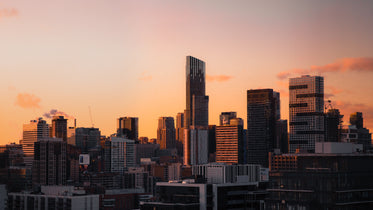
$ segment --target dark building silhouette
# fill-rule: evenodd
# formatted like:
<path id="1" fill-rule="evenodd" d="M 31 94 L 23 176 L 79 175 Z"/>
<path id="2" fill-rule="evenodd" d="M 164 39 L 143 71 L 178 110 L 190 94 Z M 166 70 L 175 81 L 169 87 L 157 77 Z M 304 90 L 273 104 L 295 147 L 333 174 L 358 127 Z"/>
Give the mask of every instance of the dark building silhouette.
<path id="1" fill-rule="evenodd" d="M 287 132 L 288 125 L 288 121 L 286 120 L 277 120 L 276 123 L 276 136 L 274 148 L 277 149 L 279 149 L 281 153 L 288 153 L 288 130 Z"/>
<path id="2" fill-rule="evenodd" d="M 101 131 L 97 128 L 86 128 L 80 127 L 82 128 L 76 128 L 75 137 L 75 145 L 79 148 L 80 148 L 83 153 L 87 153 L 89 150 L 99 148 L 100 146 Z"/>
<path id="3" fill-rule="evenodd" d="M 341 131 L 342 121 L 343 115 L 341 115 L 338 109 L 329 109 L 325 114 L 325 142 L 340 142 L 341 140 Z"/>
<path id="4" fill-rule="evenodd" d="M 160 117 L 158 120 L 157 139 L 157 140 L 160 145 L 160 149 L 169 149 L 176 148 L 175 135 L 175 130 L 174 121 L 173 117 Z"/>
<path id="5" fill-rule="evenodd" d="M 191 56 L 187 56 L 186 61 L 186 109 L 184 113 L 184 164 L 186 165 L 203 164 L 208 162 L 208 107 L 209 97 L 205 95 L 205 62 Z"/>
<path id="6" fill-rule="evenodd" d="M 209 161 L 207 162 L 215 162 L 216 160 L 216 125 L 209 125 L 208 130 L 208 147 Z"/>
<path id="7" fill-rule="evenodd" d="M 51 137 L 54 137 L 63 139 L 63 141 L 67 141 L 67 119 L 64 118 L 64 116 L 54 116 L 52 120 L 52 125 L 51 129 L 52 129 L 51 133 Z"/>
<path id="8" fill-rule="evenodd" d="M 357 129 L 362 128 L 363 128 L 363 117 L 361 112 L 356 112 L 350 115 L 350 123 L 351 125 L 355 125 Z"/>
<path id="9" fill-rule="evenodd" d="M 276 109 L 275 104 L 274 93 L 272 89 L 259 89 L 255 90 L 248 90 L 247 93 L 247 163 L 252 164 L 259 164 L 264 167 L 268 167 L 268 153 L 272 152 L 275 144 L 276 130 Z"/>
<path id="10" fill-rule="evenodd" d="M 176 132 L 175 134 L 176 146 L 178 153 L 179 156 L 183 156 L 184 137 L 184 113 L 178 113 L 176 117 Z"/>
<path id="11" fill-rule="evenodd" d="M 122 118 L 118 118 L 117 125 L 117 135 L 120 136 L 125 137 L 128 139 L 135 140 L 137 143 L 138 139 L 138 118 L 134 117 L 120 117 Z"/>
<path id="12" fill-rule="evenodd" d="M 65 185 L 67 177 L 67 142 L 57 138 L 46 138 L 34 143 L 34 161 L 32 169 L 32 179 L 34 185 Z"/>
<path id="13" fill-rule="evenodd" d="M 373 155 L 357 154 L 284 154 L 282 155 L 275 155 L 271 156 L 270 172 L 271 185 L 268 190 L 269 194 L 269 198 L 266 202 L 266 209 L 349 209 L 373 209 L 373 195 L 372 191 L 373 185 L 372 179 L 373 175 L 373 167 L 368 167 L 373 165 Z"/>
<path id="14" fill-rule="evenodd" d="M 186 61 L 186 109 L 184 115 L 185 121 L 184 126 L 188 128 L 190 126 L 208 126 L 208 105 L 209 97 L 205 95 L 206 90 L 205 89 L 205 62 L 191 56 L 187 56 Z"/>

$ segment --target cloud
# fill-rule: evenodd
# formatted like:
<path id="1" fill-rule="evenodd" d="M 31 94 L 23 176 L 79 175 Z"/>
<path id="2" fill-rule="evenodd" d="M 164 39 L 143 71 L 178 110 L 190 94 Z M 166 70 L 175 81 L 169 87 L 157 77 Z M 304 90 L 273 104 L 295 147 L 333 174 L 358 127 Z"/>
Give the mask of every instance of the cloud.
<path id="1" fill-rule="evenodd" d="M 315 74 L 329 72 L 344 72 L 348 71 L 365 72 L 373 72 L 373 57 L 361 57 L 359 58 L 343 58 L 335 61 L 335 62 L 320 66 L 314 65 L 307 69 L 294 69 L 278 73 L 277 76 L 280 79 L 285 79 L 291 76 L 302 74 Z"/>
<path id="2" fill-rule="evenodd" d="M 15 105 L 19 106 L 23 108 L 40 108 L 39 102 L 40 104 L 41 99 L 33 94 L 23 93 L 19 93 L 17 96 L 15 103 Z"/>
<path id="3" fill-rule="evenodd" d="M 68 119 L 76 119 L 73 116 L 69 115 L 62 111 L 58 111 L 57 109 L 52 109 L 48 112 L 43 114 L 44 118 L 45 117 L 49 119 L 54 117 L 52 116 L 63 116 Z"/>
<path id="4" fill-rule="evenodd" d="M 10 9 L 6 8 L 0 8 L 0 19 L 3 18 L 18 16 L 19 13 L 17 9 L 13 8 Z"/>
<path id="5" fill-rule="evenodd" d="M 333 97 L 338 94 L 342 93 L 343 92 L 351 92 L 346 90 L 341 89 L 331 86 L 327 86 L 326 89 L 324 96 L 325 96 L 325 99 Z"/>
<path id="6" fill-rule="evenodd" d="M 147 74 L 146 72 L 142 72 L 140 77 L 138 79 L 142 81 L 151 81 L 152 80 L 152 76 Z"/>
<path id="7" fill-rule="evenodd" d="M 233 78 L 232 76 L 226 75 L 206 75 L 206 80 L 210 82 L 215 82 L 213 81 L 220 82 L 225 82 Z"/>

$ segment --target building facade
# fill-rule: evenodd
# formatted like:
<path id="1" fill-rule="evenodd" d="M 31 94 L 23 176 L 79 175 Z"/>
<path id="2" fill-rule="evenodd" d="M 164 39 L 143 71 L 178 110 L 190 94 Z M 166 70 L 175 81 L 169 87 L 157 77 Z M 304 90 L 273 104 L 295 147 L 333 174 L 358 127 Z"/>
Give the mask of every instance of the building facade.
<path id="1" fill-rule="evenodd" d="M 269 152 L 272 152 L 275 144 L 276 128 L 276 106 L 274 95 L 274 91 L 271 89 L 258 89 L 256 90 L 248 90 L 247 93 L 247 163 L 252 164 L 259 164 L 264 167 L 268 167 L 268 156 Z"/>
<path id="2" fill-rule="evenodd" d="M 67 141 L 67 119 L 64 118 L 64 116 L 54 116 L 52 119 L 51 136 L 51 137 L 60 138 L 64 140 L 62 141 Z"/>
<path id="3" fill-rule="evenodd" d="M 176 133 L 174 123 L 174 118 L 172 117 L 160 117 L 158 120 L 157 138 L 158 142 L 160 145 L 160 149 L 169 149 L 176 148 L 175 133 Z"/>
<path id="4" fill-rule="evenodd" d="M 119 117 L 117 121 L 117 133 L 118 137 L 124 137 L 131 140 L 138 141 L 138 118 L 136 117 Z"/>
<path id="5" fill-rule="evenodd" d="M 184 112 L 184 164 L 189 165 L 207 163 L 208 159 L 208 106 L 209 98 L 206 94 L 205 77 L 205 62 L 191 56 L 186 56 L 186 109 Z"/>
<path id="6" fill-rule="evenodd" d="M 309 152 L 315 152 L 315 143 L 324 141 L 325 137 L 324 114 L 324 79 L 320 76 L 310 76 L 306 75 L 299 77 L 289 79 L 289 125 L 290 129 L 289 138 L 289 152 L 294 153 L 297 149 Z"/>

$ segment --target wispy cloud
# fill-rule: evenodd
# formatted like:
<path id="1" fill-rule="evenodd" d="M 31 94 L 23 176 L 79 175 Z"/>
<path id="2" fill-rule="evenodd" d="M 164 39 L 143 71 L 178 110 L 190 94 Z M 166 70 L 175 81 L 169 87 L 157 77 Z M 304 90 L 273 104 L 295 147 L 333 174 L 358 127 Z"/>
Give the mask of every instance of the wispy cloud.
<path id="1" fill-rule="evenodd" d="M 54 116 L 63 116 L 68 119 L 76 119 L 73 116 L 69 115 L 62 111 L 60 111 L 56 109 L 51 109 L 50 111 L 43 114 L 43 116 L 49 119 L 53 117 Z"/>
<path id="2" fill-rule="evenodd" d="M 142 72 L 140 77 L 138 79 L 142 81 L 150 81 L 154 78 L 153 77 L 145 72 Z"/>
<path id="3" fill-rule="evenodd" d="M 19 13 L 17 9 L 13 8 L 0 8 L 0 19 L 3 18 L 18 16 Z"/>
<path id="4" fill-rule="evenodd" d="M 325 99 L 327 99 L 335 96 L 341 93 L 346 92 L 350 92 L 350 91 L 337 88 L 333 86 L 327 86 L 325 92 Z"/>
<path id="5" fill-rule="evenodd" d="M 40 108 L 39 102 L 40 104 L 41 99 L 33 94 L 25 93 L 19 93 L 16 98 L 15 105 L 24 108 Z"/>
<path id="6" fill-rule="evenodd" d="M 206 80 L 210 82 L 224 82 L 228 81 L 233 78 L 232 76 L 228 75 L 206 75 Z"/>
<path id="7" fill-rule="evenodd" d="M 346 58 L 340 59 L 332 63 L 320 66 L 315 65 L 310 67 L 306 69 L 294 69 L 278 73 L 277 76 L 280 79 L 285 79 L 292 76 L 302 74 L 313 74 L 329 72 L 344 72 L 348 71 L 365 72 L 373 72 L 373 57 L 363 57 L 359 58 Z"/>

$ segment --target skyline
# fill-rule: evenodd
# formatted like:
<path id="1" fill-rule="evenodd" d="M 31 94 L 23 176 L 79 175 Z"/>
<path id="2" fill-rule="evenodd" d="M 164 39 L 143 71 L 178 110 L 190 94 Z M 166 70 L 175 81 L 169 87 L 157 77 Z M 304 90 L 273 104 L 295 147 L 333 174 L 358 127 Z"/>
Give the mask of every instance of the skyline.
<path id="1" fill-rule="evenodd" d="M 164 116 L 174 117 L 185 109 L 185 56 L 192 55 L 206 62 L 206 93 L 209 97 L 209 124 L 218 124 L 220 112 L 235 111 L 238 117 L 246 119 L 246 90 L 270 87 L 280 92 L 282 119 L 288 119 L 288 80 L 282 76 L 299 76 L 304 73 L 325 76 L 325 100 L 331 99 L 335 108 L 340 109 L 346 123 L 351 112 L 361 111 L 367 128 L 373 128 L 373 84 L 369 83 L 373 75 L 373 62 L 372 53 L 373 41 L 372 2 L 362 1 L 356 4 L 345 1 L 319 3 L 302 1 L 294 6 L 288 4 L 292 1 L 271 4 L 239 1 L 233 4 L 223 1 L 213 4 L 206 1 L 194 6 L 193 2 L 176 3 L 168 1 L 161 1 L 165 4 L 125 2 L 116 1 L 110 3 L 95 1 L 88 5 L 81 2 L 47 3 L 41 8 L 37 3 L 5 1 L 0 4 L 0 27 L 5 29 L 0 35 L 1 55 L 1 68 L 0 89 L 3 100 L 0 107 L 1 144 L 16 142 L 22 138 L 22 125 L 55 109 L 76 117 L 78 127 L 92 127 L 89 112 L 91 106 L 94 127 L 100 128 L 103 135 L 115 134 L 117 118 L 126 116 L 139 118 L 139 136 L 156 137 L 158 118 Z M 69 13 L 60 10 L 64 7 Z"/>

